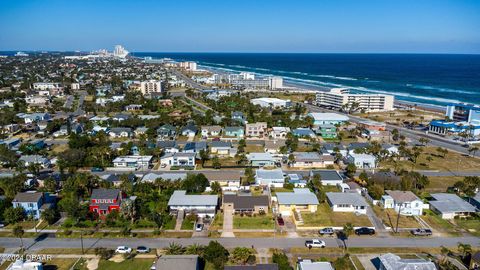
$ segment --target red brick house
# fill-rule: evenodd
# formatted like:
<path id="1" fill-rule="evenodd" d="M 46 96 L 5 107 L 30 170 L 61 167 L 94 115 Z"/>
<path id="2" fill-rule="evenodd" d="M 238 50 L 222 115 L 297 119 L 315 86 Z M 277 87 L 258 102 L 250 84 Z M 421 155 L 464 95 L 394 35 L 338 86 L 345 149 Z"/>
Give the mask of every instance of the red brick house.
<path id="1" fill-rule="evenodd" d="M 119 211 L 120 209 L 121 201 L 125 198 L 121 190 L 117 189 L 94 189 L 92 192 L 89 209 L 91 213 L 92 212 L 96 213 L 101 216 L 109 214 L 111 211 L 115 210 Z"/>

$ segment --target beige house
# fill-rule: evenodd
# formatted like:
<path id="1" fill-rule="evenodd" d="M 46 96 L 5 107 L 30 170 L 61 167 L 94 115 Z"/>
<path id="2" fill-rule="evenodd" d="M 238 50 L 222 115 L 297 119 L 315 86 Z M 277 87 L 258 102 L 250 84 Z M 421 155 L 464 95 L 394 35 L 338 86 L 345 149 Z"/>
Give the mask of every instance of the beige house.
<path id="1" fill-rule="evenodd" d="M 203 138 L 207 138 L 211 136 L 219 136 L 222 130 L 222 127 L 217 125 L 213 125 L 215 126 L 201 126 L 201 134 Z"/>
<path id="2" fill-rule="evenodd" d="M 289 216 L 295 211 L 301 211 L 316 212 L 319 202 L 315 194 L 306 188 L 294 188 L 294 192 L 277 192 L 276 195 L 277 199 L 278 211 L 284 216 Z"/>
<path id="3" fill-rule="evenodd" d="M 334 157 L 330 155 L 321 155 L 316 152 L 294 152 L 293 155 L 294 156 L 294 160 L 290 165 L 291 167 L 298 168 L 324 168 L 329 165 L 333 165 L 334 163 Z"/>
<path id="4" fill-rule="evenodd" d="M 254 213 L 258 214 L 261 211 L 268 212 L 269 206 L 269 199 L 267 195 L 254 196 L 248 195 L 242 196 L 244 195 L 232 194 L 225 194 L 223 197 L 223 207 L 224 211 L 229 211 L 239 213 Z"/>
<path id="5" fill-rule="evenodd" d="M 265 122 L 256 122 L 258 123 L 246 124 L 246 136 L 248 137 L 252 137 L 263 138 L 267 133 L 267 123 Z"/>

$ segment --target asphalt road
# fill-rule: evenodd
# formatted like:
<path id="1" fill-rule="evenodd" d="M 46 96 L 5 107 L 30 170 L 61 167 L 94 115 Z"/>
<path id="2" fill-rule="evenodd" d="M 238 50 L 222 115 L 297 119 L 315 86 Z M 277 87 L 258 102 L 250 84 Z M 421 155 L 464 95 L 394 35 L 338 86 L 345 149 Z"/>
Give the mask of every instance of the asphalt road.
<path id="1" fill-rule="evenodd" d="M 218 241 L 227 248 L 231 248 L 241 246 L 245 247 L 266 248 L 282 248 L 303 247 L 305 240 L 312 238 L 275 238 L 272 237 L 268 238 L 144 238 L 140 239 L 136 238 L 116 238 L 102 239 L 84 238 L 83 243 L 85 248 L 91 248 L 100 247 L 113 248 L 122 245 L 126 245 L 132 247 L 143 245 L 153 248 L 164 248 L 173 242 L 186 246 L 196 243 L 205 245 L 212 240 Z M 423 247 L 457 246 L 458 242 L 469 244 L 473 247 L 480 247 L 480 238 L 472 237 L 430 238 L 405 238 L 383 237 L 375 237 L 364 236 L 360 237 L 351 237 L 346 243 L 348 247 L 406 247 L 410 248 Z M 33 238 L 23 239 L 24 245 L 33 251 L 48 248 L 81 248 L 81 243 L 80 239 L 60 238 L 48 238 L 36 242 Z M 0 246 L 7 248 L 17 248 L 20 244 L 19 238 L 0 238 Z M 334 237 L 320 238 L 325 241 L 328 247 L 338 247 L 342 245 L 341 241 Z"/>

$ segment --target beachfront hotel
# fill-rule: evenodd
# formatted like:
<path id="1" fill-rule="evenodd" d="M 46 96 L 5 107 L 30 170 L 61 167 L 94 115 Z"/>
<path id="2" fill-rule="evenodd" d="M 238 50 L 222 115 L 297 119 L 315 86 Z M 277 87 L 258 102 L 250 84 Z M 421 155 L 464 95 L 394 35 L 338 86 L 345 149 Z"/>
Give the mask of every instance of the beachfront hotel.
<path id="1" fill-rule="evenodd" d="M 315 105 L 339 110 L 350 106 L 355 103 L 359 105 L 358 109 L 363 110 L 367 112 L 384 111 L 389 111 L 394 110 L 394 96 L 390 95 L 376 94 L 353 94 L 348 92 L 350 91 L 346 88 L 334 88 L 327 92 L 317 92 L 316 96 Z"/>
<path id="2" fill-rule="evenodd" d="M 449 120 L 432 120 L 429 125 L 429 132 L 432 133 L 441 135 L 454 134 L 465 132 L 472 137 L 480 135 L 480 106 L 477 106 L 469 104 L 451 104 L 447 105 L 445 117 Z"/>

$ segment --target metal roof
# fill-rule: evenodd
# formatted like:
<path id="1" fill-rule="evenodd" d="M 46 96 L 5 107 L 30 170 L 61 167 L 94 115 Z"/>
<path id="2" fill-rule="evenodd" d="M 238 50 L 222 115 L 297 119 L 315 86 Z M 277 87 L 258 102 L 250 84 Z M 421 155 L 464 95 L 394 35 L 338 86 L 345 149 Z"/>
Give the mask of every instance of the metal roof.
<path id="1" fill-rule="evenodd" d="M 332 192 L 327 192 L 326 195 L 331 204 L 335 205 L 342 204 L 347 204 L 357 206 L 363 206 L 367 207 L 368 205 L 364 198 L 359 194 L 357 193 L 352 193 Z"/>
<path id="2" fill-rule="evenodd" d="M 476 208 L 472 205 L 462 199 L 458 196 L 454 194 L 444 193 L 435 193 L 430 195 L 435 199 L 429 202 L 433 207 L 442 213 L 461 212 L 476 212 Z"/>
<path id="3" fill-rule="evenodd" d="M 218 202 L 218 196 L 216 195 L 187 195 L 185 190 L 176 190 L 170 198 L 169 203 L 168 201 L 168 206 L 205 206 L 203 205 L 217 206 Z"/>
<path id="4" fill-rule="evenodd" d="M 298 189 L 294 189 L 294 192 L 278 192 L 276 193 L 278 204 L 285 205 L 316 205 L 320 204 L 315 194 L 308 189 L 296 188 Z"/>
<path id="5" fill-rule="evenodd" d="M 385 270 L 436 270 L 437 268 L 433 262 L 422 259 L 402 259 L 396 255 L 391 253 L 387 253 L 379 257 L 380 262 Z"/>

